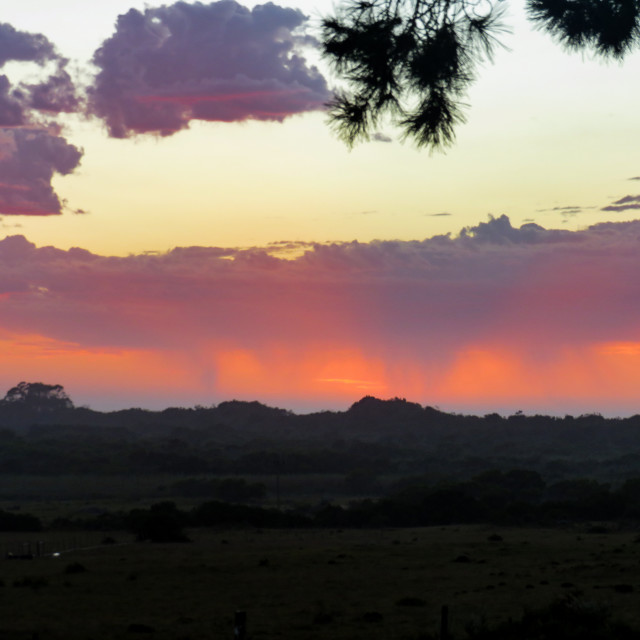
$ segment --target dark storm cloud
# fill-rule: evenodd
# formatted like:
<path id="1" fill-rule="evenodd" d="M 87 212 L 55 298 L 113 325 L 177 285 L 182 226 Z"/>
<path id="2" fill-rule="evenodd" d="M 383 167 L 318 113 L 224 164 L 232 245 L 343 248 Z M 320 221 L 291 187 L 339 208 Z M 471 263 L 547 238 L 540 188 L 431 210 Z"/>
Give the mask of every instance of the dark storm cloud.
<path id="1" fill-rule="evenodd" d="M 118 18 L 115 32 L 95 53 L 93 62 L 100 68 L 89 96 L 89 111 L 104 120 L 111 136 L 121 138 L 144 133 L 170 135 L 188 126 L 191 120 L 232 122 L 250 119 L 280 121 L 293 114 L 321 109 L 330 96 L 324 78 L 316 68 L 308 65 L 303 53 L 305 46 L 313 45 L 315 41 L 301 33 L 307 19 L 299 10 L 280 7 L 271 3 L 257 6 L 250 10 L 231 0 L 207 4 L 179 2 L 140 11 L 133 9 Z"/>

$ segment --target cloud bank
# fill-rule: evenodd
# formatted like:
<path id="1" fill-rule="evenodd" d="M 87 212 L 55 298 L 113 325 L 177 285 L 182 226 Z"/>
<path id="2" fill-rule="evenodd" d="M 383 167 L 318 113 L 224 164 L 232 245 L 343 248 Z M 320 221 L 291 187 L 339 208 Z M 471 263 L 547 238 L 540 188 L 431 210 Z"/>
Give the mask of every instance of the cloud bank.
<path id="1" fill-rule="evenodd" d="M 16 371 L 35 360 L 25 344 L 40 344 L 39 353 L 53 353 L 42 367 L 58 362 L 56 381 L 71 387 L 64 372 L 81 386 L 113 369 L 113 386 L 121 389 L 122 364 L 139 385 L 158 389 L 160 372 L 172 378 L 174 393 L 198 390 L 200 401 L 236 397 L 258 398 L 296 407 L 302 398 L 328 406 L 368 393 L 405 396 L 442 406 L 535 407 L 548 411 L 571 404 L 601 410 L 615 402 L 626 407 L 636 401 L 640 367 L 640 222 L 600 224 L 580 232 L 546 229 L 531 223 L 515 229 L 504 216 L 463 230 L 457 237 L 439 236 L 415 242 L 389 241 L 306 246 L 306 253 L 292 260 L 277 258 L 265 249 L 177 248 L 165 254 L 118 257 L 99 256 L 80 249 L 38 248 L 19 235 L 0 241 L 0 340 L 6 335 L 4 371 L 11 371 L 11 385 Z M 79 376 L 80 363 L 93 362 Z"/>
<path id="2" fill-rule="evenodd" d="M 291 115 L 321 109 L 330 96 L 324 78 L 315 67 L 307 65 L 303 49 L 316 43 L 302 31 L 307 19 L 299 10 L 281 7 L 271 3 L 259 5 L 250 10 L 231 0 L 207 4 L 179 2 L 140 11 L 133 9 L 118 18 L 115 32 L 95 53 L 93 62 L 99 70 L 89 96 L 89 112 L 105 120 L 110 136 L 118 138 L 147 133 L 167 136 L 187 127 L 192 120 L 235 122 L 249 119 L 279 121 Z"/>

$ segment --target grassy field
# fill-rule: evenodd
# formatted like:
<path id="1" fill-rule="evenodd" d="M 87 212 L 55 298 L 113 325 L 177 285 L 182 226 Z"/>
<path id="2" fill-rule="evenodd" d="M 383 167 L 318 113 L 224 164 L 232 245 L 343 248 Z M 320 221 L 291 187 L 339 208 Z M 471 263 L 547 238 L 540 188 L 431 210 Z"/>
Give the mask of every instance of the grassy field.
<path id="1" fill-rule="evenodd" d="M 0 560 L 1 602 L 0 635 L 1 640 L 111 640 L 140 635 L 165 640 L 233 639 L 233 614 L 237 609 L 247 611 L 248 639 L 416 640 L 437 635 L 441 605 L 448 605 L 452 635 L 464 639 L 466 626 L 520 617 L 525 609 L 543 606 L 559 596 L 571 594 L 587 602 L 607 605 L 615 616 L 640 628 L 640 546 L 631 532 L 588 533 L 583 530 L 498 529 L 474 526 L 382 531 L 190 531 L 192 543 L 167 545 L 133 543 L 125 534 L 113 534 L 118 544 L 100 545 L 99 537 L 81 537 L 77 543 L 90 547 L 32 560 Z M 50 550 L 56 541 L 49 534 L 33 537 L 4 534 L 0 540 L 4 548 L 40 538 Z"/>

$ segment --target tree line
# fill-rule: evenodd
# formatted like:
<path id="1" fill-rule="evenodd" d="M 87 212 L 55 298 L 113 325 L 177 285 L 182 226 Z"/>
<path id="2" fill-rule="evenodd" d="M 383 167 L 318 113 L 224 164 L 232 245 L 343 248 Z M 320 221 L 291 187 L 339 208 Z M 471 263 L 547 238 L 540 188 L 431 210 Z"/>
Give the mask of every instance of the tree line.
<path id="1" fill-rule="evenodd" d="M 0 403 L 0 475 L 108 474 L 140 475 L 169 474 L 185 476 L 196 474 L 221 476 L 330 474 L 348 476 L 353 487 L 371 493 L 381 476 L 406 476 L 423 472 L 433 479 L 462 479 L 492 469 L 529 468 L 552 480 L 582 476 L 617 482 L 640 475 L 640 415 L 609 419 L 597 414 L 561 417 L 515 413 L 506 417 L 495 413 L 479 416 L 449 413 L 398 398 L 383 400 L 366 396 L 344 411 L 326 411 L 303 415 L 253 402 L 229 401 L 207 407 L 176 407 L 158 411 L 133 409 L 103 413 L 75 405 L 60 385 L 22 383 L 11 389 Z"/>
<path id="2" fill-rule="evenodd" d="M 617 488 L 585 477 L 548 484 L 535 471 L 515 469 L 510 471 L 490 470 L 467 481 L 430 484 L 420 477 L 408 478 L 399 482 L 385 495 L 378 499 L 353 500 L 346 504 L 323 501 L 316 504 L 301 504 L 284 509 L 256 504 L 246 504 L 252 499 L 239 494 L 228 500 L 208 499 L 189 509 L 179 508 L 174 501 L 166 500 L 155 503 L 148 508 L 140 508 L 127 511 L 105 511 L 98 515 L 56 519 L 47 526 L 52 529 L 109 531 L 118 530 L 131 530 L 138 539 L 165 542 L 187 540 L 186 529 L 199 527 L 328 528 L 416 527 L 479 523 L 516 526 L 554 526 L 572 523 L 596 523 L 613 522 L 635 526 L 640 522 L 640 477 L 629 479 Z M 43 523 L 33 516 L 0 511 L 0 531 L 37 531 L 43 528 Z M 601 530 L 602 525 L 596 524 L 593 532 Z M 245 490 L 252 490 L 251 485 L 245 483 Z"/>

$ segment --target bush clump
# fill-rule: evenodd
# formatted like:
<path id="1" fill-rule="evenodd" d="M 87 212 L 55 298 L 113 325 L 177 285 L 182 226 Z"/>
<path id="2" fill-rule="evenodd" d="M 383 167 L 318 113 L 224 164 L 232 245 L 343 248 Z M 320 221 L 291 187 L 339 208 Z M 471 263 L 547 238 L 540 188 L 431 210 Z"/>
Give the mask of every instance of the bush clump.
<path id="1" fill-rule="evenodd" d="M 623 623 L 612 620 L 609 610 L 604 607 L 569 596 L 553 602 L 545 608 L 528 612 L 518 621 L 508 621 L 494 628 L 488 628 L 484 625 L 467 630 L 470 640 L 523 640 L 602 640 L 640 640 L 640 632 Z"/>

